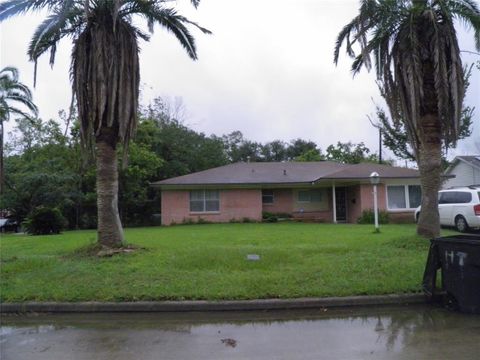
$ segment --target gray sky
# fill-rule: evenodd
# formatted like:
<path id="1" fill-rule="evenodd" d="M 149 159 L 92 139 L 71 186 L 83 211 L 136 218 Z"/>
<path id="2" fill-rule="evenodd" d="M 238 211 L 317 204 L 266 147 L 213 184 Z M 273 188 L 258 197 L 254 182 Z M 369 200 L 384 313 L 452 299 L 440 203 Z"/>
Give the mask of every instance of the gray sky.
<path id="1" fill-rule="evenodd" d="M 287 141 L 299 137 L 317 142 L 322 149 L 338 141 L 365 142 L 372 151 L 377 151 L 377 134 L 365 115 L 374 113 L 374 101 L 382 105 L 373 75 L 363 71 L 353 79 L 350 70 L 351 61 L 345 55 L 336 68 L 333 63 L 333 49 L 336 37 L 341 28 L 358 13 L 359 0 L 203 0 L 198 10 L 193 9 L 188 0 L 180 0 L 177 8 L 190 19 L 213 31 L 210 36 L 193 31 L 197 40 L 199 60 L 192 62 L 173 36 L 158 27 L 150 42 L 141 42 L 141 64 L 142 104 L 147 104 L 156 96 L 182 97 L 188 113 L 186 124 L 198 131 L 219 135 L 240 129 L 248 139 L 264 142 L 279 139 Z M 68 108 L 71 95 L 68 75 L 71 45 L 66 39 L 58 50 L 55 67 L 50 69 L 47 55 L 40 61 L 34 100 L 38 104 L 42 119 L 55 118 L 59 110 Z M 42 17 L 35 14 L 11 19 L 0 25 L 0 67 L 14 65 L 20 69 L 22 82 L 33 86 L 33 64 L 27 61 L 26 49 L 32 34 Z M 478 71 L 472 79 L 467 99 L 467 104 L 478 107 L 473 136 L 467 141 L 462 142 L 453 154 L 480 153 L 480 77 Z M 474 51 L 473 34 L 459 25 L 459 36 L 462 50 Z M 464 62 L 474 62 L 479 56 L 464 54 Z"/>

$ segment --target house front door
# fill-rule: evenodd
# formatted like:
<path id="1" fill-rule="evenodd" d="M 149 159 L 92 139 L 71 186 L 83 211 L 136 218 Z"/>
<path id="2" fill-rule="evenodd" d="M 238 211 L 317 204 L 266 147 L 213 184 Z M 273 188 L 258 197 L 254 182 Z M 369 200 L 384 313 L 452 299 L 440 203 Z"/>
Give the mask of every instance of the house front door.
<path id="1" fill-rule="evenodd" d="M 337 222 L 346 222 L 347 217 L 346 198 L 346 188 L 344 187 L 337 187 L 335 190 L 335 198 L 336 214 L 336 218 Z"/>

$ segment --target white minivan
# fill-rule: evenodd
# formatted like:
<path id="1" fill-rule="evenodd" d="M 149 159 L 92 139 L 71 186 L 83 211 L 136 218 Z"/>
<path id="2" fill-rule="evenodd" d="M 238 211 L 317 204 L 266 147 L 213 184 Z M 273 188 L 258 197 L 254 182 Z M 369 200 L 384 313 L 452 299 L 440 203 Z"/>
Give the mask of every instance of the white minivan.
<path id="1" fill-rule="evenodd" d="M 457 187 L 439 191 L 439 208 L 440 224 L 443 226 L 453 226 L 460 232 L 464 232 L 470 229 L 480 229 L 480 185 L 474 185 L 466 187 Z M 418 207 L 415 212 L 415 218 L 418 222 L 421 207 Z"/>

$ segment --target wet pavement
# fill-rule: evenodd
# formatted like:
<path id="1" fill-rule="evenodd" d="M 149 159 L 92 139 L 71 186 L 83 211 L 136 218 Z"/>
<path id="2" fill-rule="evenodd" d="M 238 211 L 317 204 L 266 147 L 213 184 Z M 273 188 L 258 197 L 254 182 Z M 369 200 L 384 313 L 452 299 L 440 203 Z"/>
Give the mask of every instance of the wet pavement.
<path id="1" fill-rule="evenodd" d="M 348 359 L 480 359 L 480 315 L 467 315 L 427 306 L 402 306 L 333 310 L 256 312 L 115 314 L 27 315 L 2 315 L 0 330 L 0 359 L 5 360 L 28 359 L 44 360 L 93 359 L 97 360 L 152 359 Z"/>

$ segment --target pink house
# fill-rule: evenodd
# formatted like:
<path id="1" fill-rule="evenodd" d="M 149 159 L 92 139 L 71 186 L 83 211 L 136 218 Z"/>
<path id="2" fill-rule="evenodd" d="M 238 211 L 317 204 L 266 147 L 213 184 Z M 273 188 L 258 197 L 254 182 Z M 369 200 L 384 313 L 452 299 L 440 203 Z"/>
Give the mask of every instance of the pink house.
<path id="1" fill-rule="evenodd" d="M 294 218 L 337 223 L 342 222 L 355 223 L 364 209 L 373 209 L 373 192 L 369 179 L 371 172 L 377 172 L 380 176 L 380 183 L 378 187 L 378 205 L 380 210 L 389 211 L 391 221 L 413 221 L 413 213 L 415 208 L 420 205 L 421 197 L 419 174 L 417 170 L 368 163 L 351 165 L 326 161 L 313 162 L 236 163 L 157 182 L 151 185 L 162 190 L 162 225 L 168 225 L 190 221 L 196 222 L 200 220 L 219 222 L 240 221 L 247 218 L 254 221 L 261 221 L 263 212 L 290 214 Z"/>

